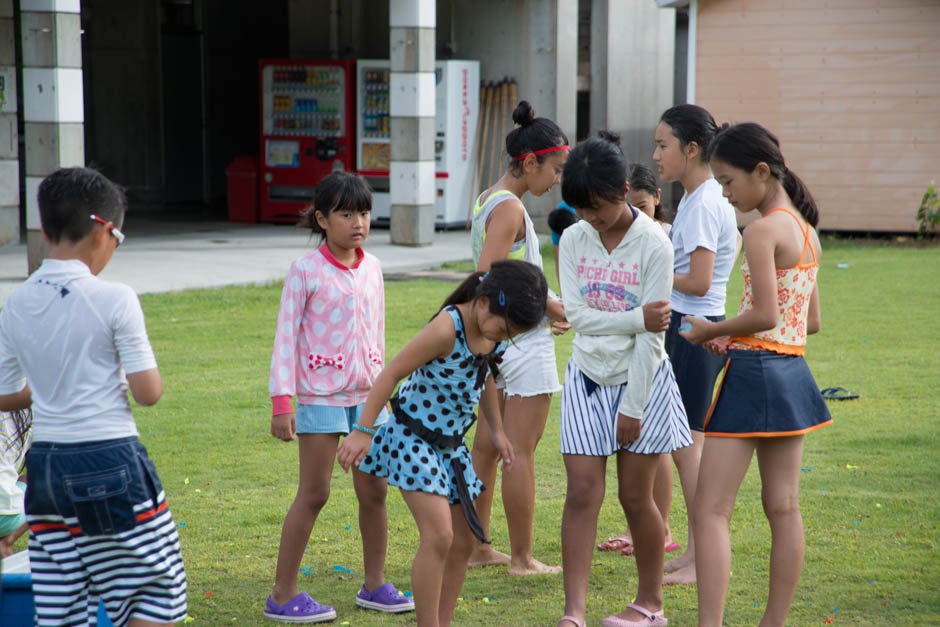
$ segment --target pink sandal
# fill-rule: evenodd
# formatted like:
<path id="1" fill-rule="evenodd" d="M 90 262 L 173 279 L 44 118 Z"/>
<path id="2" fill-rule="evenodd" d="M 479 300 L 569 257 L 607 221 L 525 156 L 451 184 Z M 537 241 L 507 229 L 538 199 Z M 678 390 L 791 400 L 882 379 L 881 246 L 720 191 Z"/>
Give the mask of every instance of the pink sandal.
<path id="1" fill-rule="evenodd" d="M 578 627 L 586 627 L 586 623 L 584 621 L 580 621 L 574 617 L 569 615 L 565 615 L 556 623 L 556 627 L 560 626 L 560 625 L 566 621 L 572 623 Z"/>
<path id="2" fill-rule="evenodd" d="M 646 609 L 633 603 L 627 605 L 627 607 L 643 615 L 645 618 L 638 620 L 628 620 L 615 615 L 606 617 L 602 622 L 602 627 L 665 627 L 669 621 L 664 616 L 664 611 L 650 612 Z"/>
<path id="3" fill-rule="evenodd" d="M 631 538 L 625 534 L 620 535 L 615 537 L 611 537 L 597 545 L 597 549 L 600 551 L 624 551 L 630 549 L 632 550 L 633 544 Z"/>

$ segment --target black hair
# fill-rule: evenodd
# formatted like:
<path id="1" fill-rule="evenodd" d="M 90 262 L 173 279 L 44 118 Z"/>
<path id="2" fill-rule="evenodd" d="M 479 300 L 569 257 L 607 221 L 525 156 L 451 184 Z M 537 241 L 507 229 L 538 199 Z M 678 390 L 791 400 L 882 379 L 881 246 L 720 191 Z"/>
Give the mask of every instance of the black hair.
<path id="1" fill-rule="evenodd" d="M 8 451 L 21 450 L 26 446 L 33 421 L 32 410 L 28 408 L 24 410 L 17 410 L 6 412 L 8 415 L 13 427 L 9 437 L 0 442 L 3 450 Z M 18 468 L 17 471 L 22 470 Z"/>
<path id="2" fill-rule="evenodd" d="M 560 234 L 570 226 L 578 222 L 578 218 L 576 214 L 567 208 L 556 208 L 548 214 L 547 219 L 549 228 L 555 233 Z"/>
<path id="3" fill-rule="evenodd" d="M 627 162 L 619 143 L 620 139 L 619 135 L 606 131 L 599 131 L 599 137 L 589 139 L 579 144 L 571 151 L 565 164 L 562 176 L 562 196 L 565 202 L 573 207 L 588 209 L 593 207 L 598 199 L 610 202 L 619 202 L 624 200 L 624 187 L 627 182 Z"/>
<path id="4" fill-rule="evenodd" d="M 314 199 L 302 212 L 297 227 L 310 229 L 312 233 L 321 235 L 321 240 L 326 240 L 326 234 L 317 221 L 316 212 L 320 213 L 325 217 L 334 211 L 371 212 L 372 208 L 372 192 L 365 179 L 354 173 L 342 171 L 336 171 L 325 176 L 316 187 Z"/>
<path id="5" fill-rule="evenodd" d="M 759 163 L 766 163 L 772 175 L 780 182 L 790 199 L 809 224 L 814 227 L 818 224 L 819 212 L 816 204 L 809 190 L 800 178 L 787 168 L 776 136 L 758 123 L 747 122 L 733 125 L 724 125 L 709 148 L 708 160 L 718 160 L 743 171 L 752 172 Z"/>
<path id="6" fill-rule="evenodd" d="M 680 104 L 665 111 L 660 118 L 660 122 L 667 124 L 671 129 L 672 134 L 678 139 L 682 148 L 694 141 L 698 146 L 700 151 L 699 156 L 700 161 L 705 162 L 710 143 L 718 132 L 718 127 L 712 115 L 705 109 L 697 105 L 689 104 Z"/>
<path id="7" fill-rule="evenodd" d="M 509 132 L 505 140 L 506 150 L 510 158 L 509 169 L 512 173 L 518 175 L 522 173 L 522 160 L 514 161 L 512 159 L 523 156 L 531 152 L 568 144 L 568 139 L 557 124 L 548 118 L 535 117 L 535 110 L 528 101 L 523 100 L 518 103 L 512 115 L 513 121 L 518 127 Z M 537 162 L 541 164 L 546 158 L 547 154 L 536 155 Z"/>
<path id="8" fill-rule="evenodd" d="M 547 282 L 541 270 L 533 264 L 519 260 L 502 260 L 493 262 L 488 272 L 474 272 L 447 297 L 440 308 L 474 301 L 482 296 L 487 296 L 489 303 L 489 312 L 504 318 L 508 328 L 510 324 L 521 332 L 531 329 L 538 325 L 545 315 L 548 290 Z"/>
<path id="9" fill-rule="evenodd" d="M 123 188 L 113 182 L 95 169 L 83 167 L 59 168 L 46 177 L 39 185 L 37 196 L 42 229 L 51 243 L 57 244 L 64 239 L 72 243 L 77 243 L 89 234 L 95 225 L 90 216 L 95 215 L 114 224 L 118 228 L 122 227 L 127 204 Z"/>
<path id="10" fill-rule="evenodd" d="M 660 189 L 654 173 L 644 165 L 639 163 L 630 164 L 630 171 L 629 182 L 631 191 L 642 191 L 646 192 L 655 198 Z M 658 201 L 654 208 L 654 219 L 662 222 L 665 221 L 663 208 L 661 203 Z"/>

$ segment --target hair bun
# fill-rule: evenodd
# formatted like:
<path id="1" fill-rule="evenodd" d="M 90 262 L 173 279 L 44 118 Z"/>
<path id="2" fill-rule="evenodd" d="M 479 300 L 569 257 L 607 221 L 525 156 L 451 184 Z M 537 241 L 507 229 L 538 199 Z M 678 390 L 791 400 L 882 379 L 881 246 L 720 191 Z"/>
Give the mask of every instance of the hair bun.
<path id="1" fill-rule="evenodd" d="M 615 145 L 615 146 L 620 147 L 621 143 L 621 135 L 606 129 L 598 131 L 598 136 L 608 142 Z"/>
<path id="2" fill-rule="evenodd" d="M 719 132 L 724 131 L 730 128 L 731 124 L 727 122 L 725 122 L 718 126 L 718 130 Z"/>
<path id="3" fill-rule="evenodd" d="M 531 104 L 525 100 L 521 100 L 513 112 L 512 117 L 514 123 L 522 127 L 532 124 L 535 120 L 535 111 Z"/>

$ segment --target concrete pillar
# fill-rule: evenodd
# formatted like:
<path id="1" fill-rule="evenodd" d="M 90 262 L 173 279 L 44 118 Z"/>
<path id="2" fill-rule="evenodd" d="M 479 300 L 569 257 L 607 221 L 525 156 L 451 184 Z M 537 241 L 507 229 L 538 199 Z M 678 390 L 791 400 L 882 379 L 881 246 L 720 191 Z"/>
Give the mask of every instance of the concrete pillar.
<path id="1" fill-rule="evenodd" d="M 390 0 L 389 9 L 390 43 L 390 234 L 393 244 L 416 246 L 430 245 L 433 241 L 435 218 L 435 192 L 434 129 L 436 101 L 435 84 L 435 41 L 436 9 L 435 0 Z"/>
<path id="2" fill-rule="evenodd" d="M 0 0 L 0 245 L 20 239 L 20 190 L 17 114 L 16 66 L 14 16 L 14 0 Z"/>
<path id="3" fill-rule="evenodd" d="M 84 165 L 84 121 L 81 40 L 80 0 L 20 0 L 22 56 L 25 153 L 23 157 L 26 171 L 27 261 L 29 274 L 36 269 L 49 251 L 41 239 L 39 214 L 36 193 L 43 178 L 58 168 Z"/>
<path id="4" fill-rule="evenodd" d="M 655 127 L 660 115 L 673 104 L 673 86 L 675 27 L 675 9 L 659 8 L 657 3 L 646 0 L 593 0 L 591 20 L 591 134 L 601 129 L 608 129 L 621 134 L 624 152 L 630 161 L 651 165 Z"/>

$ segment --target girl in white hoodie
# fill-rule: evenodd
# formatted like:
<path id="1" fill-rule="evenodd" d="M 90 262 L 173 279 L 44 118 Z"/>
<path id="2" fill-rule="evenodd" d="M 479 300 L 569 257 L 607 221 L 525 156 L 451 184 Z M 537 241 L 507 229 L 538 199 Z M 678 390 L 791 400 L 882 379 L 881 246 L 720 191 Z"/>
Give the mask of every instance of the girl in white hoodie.
<path id="1" fill-rule="evenodd" d="M 691 444 L 691 435 L 670 362 L 664 348 L 665 317 L 661 302 L 668 299 L 672 285 L 673 251 L 667 237 L 654 221 L 628 204 L 627 162 L 613 134 L 585 141 L 571 151 L 562 176 L 562 195 L 583 220 L 567 229 L 561 238 L 559 256 L 561 289 L 567 318 L 576 332 L 572 356 L 566 370 L 561 413 L 561 450 L 566 465 L 568 487 L 562 523 L 562 543 L 566 601 L 565 616 L 559 624 L 584 625 L 586 595 L 599 510 L 603 500 L 607 457 L 616 455 L 620 499 L 635 541 L 639 583 L 636 598 L 620 614 L 604 618 L 604 626 L 666 625 L 662 610 L 663 520 L 652 499 L 653 480 L 660 455 Z"/>

